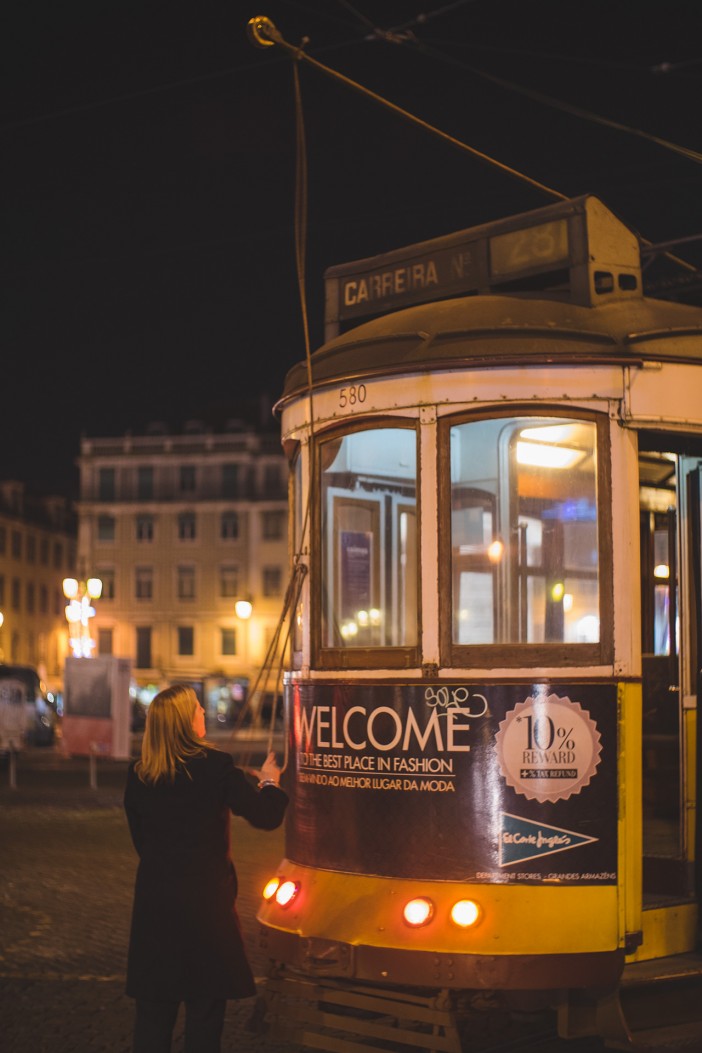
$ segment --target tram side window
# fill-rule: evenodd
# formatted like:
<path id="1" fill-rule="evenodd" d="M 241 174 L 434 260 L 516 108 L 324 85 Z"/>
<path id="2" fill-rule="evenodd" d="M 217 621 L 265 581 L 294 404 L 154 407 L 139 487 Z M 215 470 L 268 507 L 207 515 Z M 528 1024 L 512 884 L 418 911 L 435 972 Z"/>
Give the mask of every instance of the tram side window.
<path id="1" fill-rule="evenodd" d="M 525 416 L 467 422 L 450 427 L 452 638 L 455 645 L 598 643 L 600 638 L 596 424 L 590 421 L 567 418 Z"/>
<path id="2" fill-rule="evenodd" d="M 409 647 L 417 645 L 418 566 L 416 498 L 417 438 L 414 429 L 391 427 L 360 430 L 322 443 L 320 450 L 322 551 L 321 556 L 321 640 L 324 648 L 370 648 Z"/>

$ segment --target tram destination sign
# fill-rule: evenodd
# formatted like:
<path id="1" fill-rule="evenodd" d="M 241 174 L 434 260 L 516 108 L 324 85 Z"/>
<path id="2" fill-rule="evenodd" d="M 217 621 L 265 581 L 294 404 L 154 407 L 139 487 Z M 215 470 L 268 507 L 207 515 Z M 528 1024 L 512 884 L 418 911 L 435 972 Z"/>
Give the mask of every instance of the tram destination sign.
<path id="1" fill-rule="evenodd" d="M 569 265 L 569 223 L 565 216 L 543 220 L 542 214 L 548 209 L 529 214 L 530 222 L 515 223 L 514 218 L 506 231 L 504 221 L 455 233 L 444 237 L 413 245 L 382 255 L 331 268 L 326 271 L 327 324 L 332 326 L 343 321 L 394 310 L 411 305 L 472 292 L 489 292 L 491 288 L 522 276 L 563 269 Z"/>
<path id="2" fill-rule="evenodd" d="M 486 294 L 519 280 L 552 273 L 554 284 L 568 283 L 575 303 L 592 303 L 594 274 L 598 267 L 611 272 L 612 265 L 626 272 L 629 278 L 640 272 L 638 240 L 597 198 L 587 195 L 394 250 L 388 253 L 331 267 L 325 273 L 326 311 L 326 339 L 330 339 L 339 333 L 342 324 L 363 317 L 391 312 L 412 305 L 472 293 Z"/>

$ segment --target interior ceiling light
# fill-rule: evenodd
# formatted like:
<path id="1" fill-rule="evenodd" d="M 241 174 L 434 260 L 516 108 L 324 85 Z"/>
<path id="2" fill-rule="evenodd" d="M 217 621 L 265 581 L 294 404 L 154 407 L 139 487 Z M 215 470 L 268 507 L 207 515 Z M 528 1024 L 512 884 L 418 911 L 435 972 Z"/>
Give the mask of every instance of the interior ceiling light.
<path id="1" fill-rule="evenodd" d="M 584 451 L 566 447 L 532 442 L 518 441 L 516 447 L 518 463 L 527 466 L 554 469 L 566 469 L 570 468 L 583 459 L 585 455 Z"/>

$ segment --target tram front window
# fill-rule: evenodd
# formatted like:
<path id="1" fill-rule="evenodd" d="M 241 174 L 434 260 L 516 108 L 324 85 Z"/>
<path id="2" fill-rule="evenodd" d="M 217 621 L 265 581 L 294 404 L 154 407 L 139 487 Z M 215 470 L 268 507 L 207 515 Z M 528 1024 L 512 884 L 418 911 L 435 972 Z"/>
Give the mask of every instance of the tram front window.
<path id="1" fill-rule="evenodd" d="M 567 418 L 523 416 L 461 423 L 450 428 L 451 544 L 452 584 L 452 638 L 455 645 L 526 644 L 596 644 L 600 641 L 597 476 L 597 430 L 594 422 Z"/>
<path id="2" fill-rule="evenodd" d="M 321 576 L 322 584 L 321 615 L 322 647 L 343 649 L 366 648 L 413 647 L 417 646 L 418 610 L 418 570 L 416 499 L 417 443 L 416 431 L 406 428 L 386 427 L 358 431 L 320 443 L 321 509 Z"/>

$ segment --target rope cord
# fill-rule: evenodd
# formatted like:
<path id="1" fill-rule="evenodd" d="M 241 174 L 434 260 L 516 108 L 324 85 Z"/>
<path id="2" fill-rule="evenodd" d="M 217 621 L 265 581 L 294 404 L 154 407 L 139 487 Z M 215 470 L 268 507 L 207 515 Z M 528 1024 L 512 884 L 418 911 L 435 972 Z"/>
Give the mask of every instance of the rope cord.
<path id="1" fill-rule="evenodd" d="M 458 148 L 544 193 L 560 200 L 568 200 L 567 196 L 554 189 L 495 159 L 427 122 L 375 92 L 307 54 L 301 47 L 296 47 L 285 40 L 271 21 L 260 16 L 256 21 L 255 33 L 258 40 L 264 47 L 268 44 L 276 44 L 280 46 L 297 61 L 304 61 L 325 75 L 341 83 L 386 108 L 406 120 Z"/>
<path id="2" fill-rule="evenodd" d="M 261 685 L 269 684 L 276 657 L 279 656 L 275 678 L 267 742 L 267 754 L 271 751 L 275 727 L 277 700 L 281 690 L 286 655 L 292 636 L 295 613 L 298 606 L 308 569 L 303 557 L 310 521 L 313 486 L 310 482 L 304 516 L 294 556 L 292 572 L 286 590 L 280 615 L 263 662 L 248 696 L 247 701 L 232 731 L 233 738 L 240 729 L 244 719 L 261 689 Z M 306 260 L 308 213 L 308 174 L 304 114 L 299 79 L 299 68 L 296 62 L 293 66 L 293 83 L 296 123 L 296 151 L 294 213 L 294 253 L 304 339 L 310 409 L 310 439 L 313 433 L 313 383 L 306 284 Z M 287 770 L 289 758 L 289 743 L 287 733 L 284 737 L 284 754 L 280 772 Z M 250 761 L 250 755 L 241 760 L 245 768 Z"/>

